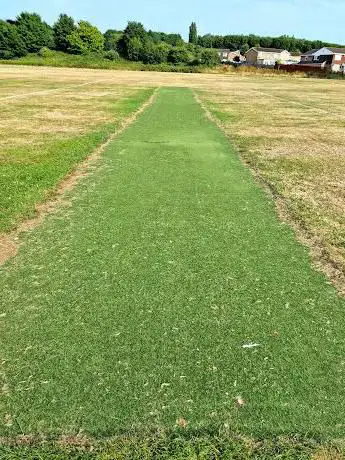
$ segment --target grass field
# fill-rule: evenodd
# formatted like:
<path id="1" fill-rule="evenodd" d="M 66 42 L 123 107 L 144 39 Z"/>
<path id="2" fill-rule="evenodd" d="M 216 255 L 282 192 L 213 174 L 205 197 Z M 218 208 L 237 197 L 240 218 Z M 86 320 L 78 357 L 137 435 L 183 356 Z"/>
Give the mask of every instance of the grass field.
<path id="1" fill-rule="evenodd" d="M 2 417 L 0 457 L 7 458 L 50 454 L 54 458 L 152 458 L 298 458 L 341 458 L 342 443 L 329 452 L 318 444 L 344 437 L 344 364 L 343 311 L 345 302 L 321 273 L 312 269 L 307 248 L 297 243 L 291 227 L 278 219 L 274 203 L 264 192 L 222 132 L 206 116 L 189 87 L 193 88 L 260 176 L 278 192 L 289 218 L 302 227 L 303 214 L 296 213 L 293 204 L 305 176 L 298 168 L 302 166 L 308 175 L 321 137 L 312 115 L 327 109 L 321 95 L 316 109 L 298 98 L 302 90 L 314 94 L 309 80 L 180 75 L 48 70 L 41 81 L 35 80 L 35 92 L 55 90 L 37 103 L 32 114 L 43 112 L 39 126 L 49 125 L 48 143 L 75 141 L 102 126 L 113 127 L 150 97 L 154 87 L 162 86 L 151 106 L 123 133 L 107 146 L 96 169 L 65 196 L 70 206 L 60 206 L 35 229 L 23 235 L 19 254 L 4 266 L 0 275 L 0 297 Z M 34 103 L 26 99 L 28 79 L 38 75 L 37 70 L 2 68 L 1 99 L 13 94 L 7 117 Z M 32 133 L 36 152 L 45 152 L 46 132 L 32 130 L 36 118 L 30 115 L 26 132 Z M 18 135 L 11 130 L 1 141 L 15 152 L 21 151 L 22 126 L 18 121 Z M 314 91 L 322 91 L 335 100 L 342 83 L 320 81 Z M 310 155 L 295 154 L 293 137 L 303 146 L 303 130 L 312 145 Z M 60 440 L 60 444 L 28 448 L 24 444 L 41 437 Z M 57 128 L 62 105 L 68 115 L 67 130 Z M 330 176 L 342 163 L 329 153 L 328 166 Z M 41 188 L 42 196 L 55 186 L 62 174 Z M 321 188 L 314 185 L 302 198 L 307 202 Z M 17 450 L 7 447 L 7 441 L 22 436 Z M 96 440 L 117 435 L 116 446 Z M 320 171 L 316 168 L 307 183 L 318 183 Z M 337 129 L 337 123 L 328 115 L 322 122 Z M 318 237 L 316 225 L 304 234 Z M 283 170 L 277 157 L 291 162 Z M 67 447 L 83 439 L 84 447 Z M 68 170 L 85 156 L 75 157 Z M 340 105 L 335 119 L 341 123 Z M 48 109 L 63 100 L 58 109 Z M 319 214 L 327 210 L 318 206 Z"/>
<path id="2" fill-rule="evenodd" d="M 102 82 L 83 80 L 76 82 L 65 79 L 50 81 L 38 77 L 29 81 L 21 79 L 8 79 L 0 81 L 0 102 L 2 110 L 0 125 L 1 170 L 0 175 L 0 233 L 14 227 L 23 217 L 32 214 L 36 203 L 46 198 L 57 182 L 70 172 L 77 163 L 84 159 L 118 127 L 123 118 L 135 111 L 152 92 L 152 90 L 112 85 L 108 86 L 106 81 Z"/>

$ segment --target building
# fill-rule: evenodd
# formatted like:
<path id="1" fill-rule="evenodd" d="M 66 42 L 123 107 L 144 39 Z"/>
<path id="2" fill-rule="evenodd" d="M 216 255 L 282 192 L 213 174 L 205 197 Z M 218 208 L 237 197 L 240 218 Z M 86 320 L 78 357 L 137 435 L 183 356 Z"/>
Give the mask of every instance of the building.
<path id="1" fill-rule="evenodd" d="M 301 64 L 307 64 L 305 63 L 314 64 L 322 64 L 334 72 L 341 72 L 345 73 L 345 48 L 322 47 L 324 48 L 309 51 L 301 56 Z"/>
<path id="2" fill-rule="evenodd" d="M 241 63 L 245 61 L 245 57 L 241 54 L 240 50 L 234 51 L 232 51 L 228 49 L 217 49 L 221 62 L 226 63 Z"/>
<path id="3" fill-rule="evenodd" d="M 290 52 L 290 57 L 287 62 L 288 63 L 293 64 L 297 64 L 301 62 L 301 53 Z"/>
<path id="4" fill-rule="evenodd" d="M 301 64 L 311 62 L 313 62 L 314 58 L 314 54 L 319 50 L 317 49 L 313 49 L 307 52 L 302 54 L 301 57 Z"/>
<path id="5" fill-rule="evenodd" d="M 253 47 L 246 54 L 246 60 L 248 65 L 265 66 L 274 66 L 277 62 L 282 63 L 288 62 L 291 57 L 291 55 L 287 50 L 271 48 Z"/>
<path id="6" fill-rule="evenodd" d="M 231 50 L 229 49 L 218 49 L 217 51 L 220 58 L 221 62 L 228 62 L 230 61 L 229 56 L 231 52 Z"/>

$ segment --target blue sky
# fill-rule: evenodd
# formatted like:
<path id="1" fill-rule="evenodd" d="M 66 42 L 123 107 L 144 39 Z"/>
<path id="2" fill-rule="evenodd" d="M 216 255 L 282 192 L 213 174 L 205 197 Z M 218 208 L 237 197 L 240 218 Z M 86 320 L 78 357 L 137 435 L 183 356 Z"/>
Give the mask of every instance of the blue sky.
<path id="1" fill-rule="evenodd" d="M 21 10 L 38 12 L 49 23 L 53 23 L 60 12 L 65 12 L 71 15 L 76 19 L 86 19 L 99 27 L 103 32 L 109 28 L 123 29 L 128 20 L 136 20 L 142 22 L 146 28 L 167 32 L 180 32 L 185 38 L 189 25 L 192 20 L 197 22 L 199 34 L 207 33 L 220 34 L 255 33 L 261 35 L 270 35 L 274 36 L 284 34 L 294 35 L 299 38 L 320 39 L 326 41 L 345 44 L 345 0 L 185 0 L 129 0 L 125 1 L 107 0 L 14 0 L 6 1 L 2 0 L 1 13 L 2 18 L 6 19 L 15 17 Z"/>

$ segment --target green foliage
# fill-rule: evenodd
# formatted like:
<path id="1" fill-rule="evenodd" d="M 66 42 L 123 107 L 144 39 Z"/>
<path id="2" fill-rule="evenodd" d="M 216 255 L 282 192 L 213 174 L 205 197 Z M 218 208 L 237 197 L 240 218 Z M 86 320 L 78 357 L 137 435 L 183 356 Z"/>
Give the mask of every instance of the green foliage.
<path id="1" fill-rule="evenodd" d="M 37 13 L 32 13 L 22 12 L 17 18 L 16 24 L 17 30 L 23 41 L 26 48 L 28 52 L 35 52 L 39 51 L 42 47 L 46 47 L 51 48 L 54 46 L 54 40 L 52 28 L 49 25 L 42 21 L 41 17 Z"/>
<path id="2" fill-rule="evenodd" d="M 161 42 L 164 42 L 172 46 L 181 46 L 185 43 L 184 42 L 180 34 L 167 34 L 163 32 L 155 32 L 151 30 L 149 30 L 147 34 L 147 37 L 153 42 L 157 44 Z"/>
<path id="3" fill-rule="evenodd" d="M 148 41 L 143 45 L 142 56 L 142 61 L 146 64 L 159 64 L 167 62 L 169 52 L 171 47 L 165 43 L 160 43 L 156 44 L 152 42 Z"/>
<path id="4" fill-rule="evenodd" d="M 104 58 L 109 60 L 112 61 L 118 61 L 120 59 L 120 55 L 119 54 L 116 50 L 112 49 L 109 50 L 104 52 Z"/>
<path id="5" fill-rule="evenodd" d="M 119 50 L 122 55 L 130 60 L 137 61 L 141 59 L 141 55 L 143 50 L 144 43 L 148 38 L 147 33 L 143 25 L 139 22 L 130 21 L 127 26 L 120 41 L 118 42 L 118 46 Z"/>
<path id="6" fill-rule="evenodd" d="M 111 30 L 110 29 L 105 32 L 104 36 L 105 42 L 104 47 L 106 51 L 113 50 L 117 50 L 117 46 L 123 35 L 123 31 Z"/>
<path id="7" fill-rule="evenodd" d="M 198 40 L 197 27 L 195 22 L 192 22 L 189 29 L 189 43 L 196 44 L 198 43 Z"/>
<path id="8" fill-rule="evenodd" d="M 224 36 L 207 34 L 198 38 L 198 44 L 205 48 L 225 48 L 234 51 L 239 49 L 243 52 L 247 52 L 249 48 L 256 46 L 268 47 L 285 49 L 291 51 L 298 49 L 302 52 L 304 52 L 314 48 L 320 48 L 323 46 L 334 46 L 334 44 L 327 43 L 317 40 L 314 41 L 296 38 L 285 35 L 278 37 L 258 36 L 253 34 L 247 35 L 228 35 Z"/>
<path id="9" fill-rule="evenodd" d="M 46 47 L 42 47 L 37 54 L 42 57 L 47 58 L 48 58 L 54 55 L 54 51 L 53 51 Z"/>
<path id="10" fill-rule="evenodd" d="M 55 45 L 55 49 L 66 52 L 69 47 L 69 43 L 68 36 L 76 30 L 76 26 L 73 18 L 65 14 L 60 14 L 60 15 L 57 21 L 53 26 L 54 37 Z"/>
<path id="11" fill-rule="evenodd" d="M 25 45 L 19 34 L 15 25 L 10 24 L 5 21 L 0 20 L 0 59 L 10 59 L 16 57 L 24 56 L 26 53 Z"/>
<path id="12" fill-rule="evenodd" d="M 103 52 L 104 48 L 104 39 L 103 34 L 99 31 L 97 27 L 93 26 L 87 21 L 80 21 L 77 28 L 67 37 L 69 44 L 69 48 L 70 52 L 77 54 L 82 54 L 99 53 Z"/>
<path id="13" fill-rule="evenodd" d="M 128 40 L 126 53 L 129 60 L 133 61 L 137 61 L 141 60 L 141 59 L 143 52 L 144 47 L 142 42 L 139 37 L 134 36 Z"/>
<path id="14" fill-rule="evenodd" d="M 181 46 L 179 47 L 175 47 L 170 50 L 168 56 L 168 61 L 174 64 L 189 63 L 192 59 L 192 57 L 190 53 L 186 47 Z"/>
<path id="15" fill-rule="evenodd" d="M 240 48 L 241 54 L 244 55 L 248 52 L 250 48 L 248 44 L 249 43 L 244 43 Z"/>
<path id="16" fill-rule="evenodd" d="M 213 49 L 203 49 L 200 55 L 200 63 L 203 65 L 210 67 L 217 65 L 220 61 L 220 59 L 217 51 Z"/>

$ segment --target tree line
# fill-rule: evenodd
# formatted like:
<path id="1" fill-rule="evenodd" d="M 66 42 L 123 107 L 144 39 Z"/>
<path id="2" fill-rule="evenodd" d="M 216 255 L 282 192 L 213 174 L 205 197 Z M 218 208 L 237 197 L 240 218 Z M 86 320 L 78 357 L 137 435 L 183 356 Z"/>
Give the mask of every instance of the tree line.
<path id="1" fill-rule="evenodd" d="M 306 52 L 312 49 L 318 49 L 323 47 L 338 46 L 339 45 L 316 40 L 299 39 L 292 36 L 284 35 L 278 37 L 260 36 L 252 34 L 248 35 L 226 35 L 226 36 L 206 34 L 197 38 L 197 44 L 202 47 L 207 48 L 220 48 L 229 49 L 233 51 L 240 50 L 244 55 L 250 48 L 255 47 L 274 48 L 287 50 L 291 52 L 302 53 Z"/>
<path id="2" fill-rule="evenodd" d="M 110 60 L 126 59 L 132 61 L 139 61 L 149 64 L 159 64 L 163 63 L 213 66 L 219 63 L 219 56 L 216 48 L 226 48 L 232 50 L 240 50 L 244 53 L 254 46 L 281 48 L 291 51 L 303 52 L 313 48 L 318 48 L 331 45 L 320 41 L 310 41 L 287 36 L 275 37 L 263 37 L 255 35 L 233 35 L 221 36 L 208 34 L 199 37 L 196 23 L 192 22 L 189 31 L 189 39 L 187 44 L 182 38 L 180 34 L 149 31 L 139 22 L 129 21 L 124 31 L 109 29 L 103 34 L 98 28 L 87 21 L 76 22 L 73 18 L 65 14 L 61 14 L 53 26 L 48 25 L 37 13 L 22 12 L 15 20 L 0 20 L 0 59 L 9 59 L 23 56 L 29 53 L 38 53 L 43 56 L 53 50 L 74 54 L 88 55 L 93 54 L 100 55 Z"/>
<path id="3" fill-rule="evenodd" d="M 52 27 L 42 20 L 39 14 L 23 12 L 14 20 L 0 20 L 0 59 L 9 59 L 23 56 L 29 53 L 49 54 L 50 50 L 62 51 L 66 53 L 87 55 L 96 54 L 111 60 L 116 60 L 123 58 L 132 61 L 141 61 L 148 64 L 159 64 L 167 62 L 172 64 L 207 65 L 214 65 L 220 62 L 217 50 L 206 49 L 197 44 L 196 25 L 193 40 L 189 43 L 185 43 L 180 34 L 157 32 L 151 30 L 147 31 L 142 24 L 134 21 L 129 22 L 124 31 L 114 30 L 107 30 L 103 35 L 97 27 L 86 21 L 75 22 L 74 18 L 62 13 Z"/>

